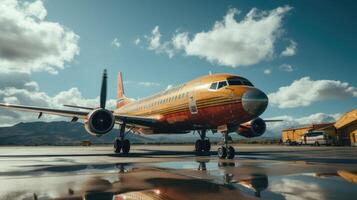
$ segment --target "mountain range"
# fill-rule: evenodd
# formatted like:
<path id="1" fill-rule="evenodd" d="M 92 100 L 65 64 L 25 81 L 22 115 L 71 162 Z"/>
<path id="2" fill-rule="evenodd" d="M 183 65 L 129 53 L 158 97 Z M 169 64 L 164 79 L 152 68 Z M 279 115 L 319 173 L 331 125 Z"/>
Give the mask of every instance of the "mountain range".
<path id="1" fill-rule="evenodd" d="M 0 127 L 0 145 L 78 145 L 83 141 L 88 140 L 95 144 L 112 144 L 119 131 L 118 129 L 114 129 L 108 133 L 100 137 L 93 136 L 87 133 L 84 128 L 82 123 L 76 122 L 55 121 L 53 122 L 33 122 L 19 123 L 13 126 L 7 127 Z M 189 134 L 174 134 L 170 135 L 166 134 L 145 135 L 133 134 L 129 134 L 125 137 L 132 143 L 137 144 L 143 144 L 176 143 L 193 143 L 199 138 L 198 134 L 187 133 Z M 210 138 L 211 142 L 217 142 L 221 140 L 221 134 L 213 134 L 209 132 L 207 135 Z M 229 134 L 235 140 L 240 138 L 237 134 Z"/>

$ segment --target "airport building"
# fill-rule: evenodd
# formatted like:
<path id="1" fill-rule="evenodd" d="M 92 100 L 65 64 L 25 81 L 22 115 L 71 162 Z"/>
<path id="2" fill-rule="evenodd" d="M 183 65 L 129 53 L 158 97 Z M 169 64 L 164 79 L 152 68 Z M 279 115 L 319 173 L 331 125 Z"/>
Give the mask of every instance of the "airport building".
<path id="1" fill-rule="evenodd" d="M 357 109 L 352 111 L 345 114 L 338 120 L 334 123 L 313 124 L 306 126 L 302 127 L 292 128 L 286 129 L 282 131 L 282 142 L 290 144 L 296 144 L 300 142 L 303 135 L 309 132 L 314 131 L 322 131 L 329 135 L 332 140 L 332 145 L 351 146 L 357 146 Z"/>
<path id="2" fill-rule="evenodd" d="M 303 135 L 309 132 L 314 131 L 323 131 L 328 133 L 333 139 L 335 141 L 337 140 L 336 129 L 335 131 L 334 123 L 323 123 L 321 124 L 313 124 L 306 126 L 301 127 L 293 128 L 286 129 L 282 131 L 282 140 L 284 143 L 293 144 L 297 144 L 300 140 Z"/>
<path id="3" fill-rule="evenodd" d="M 339 142 L 339 145 L 346 145 L 357 146 L 357 109 L 347 113 L 340 118 L 334 125 L 337 131 L 338 138 Z"/>

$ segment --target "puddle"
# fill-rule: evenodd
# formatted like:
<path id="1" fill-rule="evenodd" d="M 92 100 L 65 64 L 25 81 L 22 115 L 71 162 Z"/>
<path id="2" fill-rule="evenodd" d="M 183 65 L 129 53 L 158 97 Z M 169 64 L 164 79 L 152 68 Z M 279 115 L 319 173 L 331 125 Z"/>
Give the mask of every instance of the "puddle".
<path id="1" fill-rule="evenodd" d="M 226 200 L 235 199 L 270 199 L 274 200 L 285 199 L 297 200 L 302 199 L 350 199 L 357 196 L 357 172 L 345 170 L 334 170 L 320 166 L 305 164 L 301 165 L 287 162 L 279 162 L 273 163 L 266 161 L 250 163 L 237 160 L 220 162 L 216 159 L 203 158 L 191 161 L 181 161 L 135 164 L 107 164 L 52 166 L 40 165 L 34 168 L 28 168 L 28 171 L 15 171 L 3 173 L 0 182 L 0 199 L 69 199 L 73 200 L 106 199 L 124 200 L 133 199 L 164 199 L 168 200 L 195 199 L 217 200 L 222 199 Z"/>

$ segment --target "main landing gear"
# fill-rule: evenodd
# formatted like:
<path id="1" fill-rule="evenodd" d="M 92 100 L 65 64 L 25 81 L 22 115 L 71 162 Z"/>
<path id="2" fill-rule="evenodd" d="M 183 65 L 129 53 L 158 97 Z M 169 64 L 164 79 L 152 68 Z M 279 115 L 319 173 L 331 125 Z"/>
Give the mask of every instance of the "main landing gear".
<path id="1" fill-rule="evenodd" d="M 198 131 L 199 135 L 200 135 L 200 139 L 197 140 L 195 144 L 195 151 L 198 152 L 209 152 L 211 148 L 211 144 L 209 140 L 206 136 L 206 130 L 204 129 L 205 130 Z"/>
<path id="2" fill-rule="evenodd" d="M 120 128 L 119 137 L 120 138 L 116 138 L 114 142 L 114 151 L 115 153 L 119 153 L 122 152 L 124 154 L 128 154 L 130 150 L 130 141 L 127 139 L 125 139 L 125 135 L 128 133 L 125 133 L 125 124 L 122 124 Z"/>
<path id="3" fill-rule="evenodd" d="M 233 159 L 235 156 L 235 151 L 234 147 L 230 146 L 228 146 L 228 140 L 229 138 L 228 133 L 223 133 L 224 138 L 223 136 L 224 145 L 222 145 L 222 146 L 218 148 L 218 157 L 221 159 Z"/>

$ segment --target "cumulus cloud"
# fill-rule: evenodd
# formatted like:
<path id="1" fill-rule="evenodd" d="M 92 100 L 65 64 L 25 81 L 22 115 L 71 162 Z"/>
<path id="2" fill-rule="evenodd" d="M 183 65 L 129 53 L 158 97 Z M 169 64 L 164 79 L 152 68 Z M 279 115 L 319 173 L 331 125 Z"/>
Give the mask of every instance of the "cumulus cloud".
<path id="1" fill-rule="evenodd" d="M 174 86 L 170 84 L 168 85 L 167 86 L 165 90 L 168 90 L 172 88 Z"/>
<path id="2" fill-rule="evenodd" d="M 290 43 L 286 48 L 281 54 L 281 56 L 292 56 L 296 54 L 297 48 L 297 43 L 295 41 L 291 40 L 290 39 Z"/>
<path id="3" fill-rule="evenodd" d="M 288 177 L 290 178 L 285 178 L 273 180 L 271 184 L 270 182 L 271 187 L 271 191 L 280 194 L 287 200 L 302 200 L 306 199 L 313 200 L 326 199 L 325 192 L 323 188 L 318 184 L 311 180 L 305 181 L 301 181 L 303 180 L 296 179 L 293 177 Z M 304 177 L 303 176 L 304 180 L 308 178 L 308 177 Z M 306 176 L 306 174 L 302 175 Z M 294 194 L 299 194 L 297 195 Z"/>
<path id="4" fill-rule="evenodd" d="M 170 58 L 174 56 L 174 50 L 172 47 L 171 43 L 167 41 L 166 42 L 162 42 L 161 40 L 161 36 L 162 36 L 159 29 L 159 26 L 154 26 L 156 27 L 152 30 L 151 35 L 145 37 L 148 42 L 148 49 L 154 51 L 158 54 L 166 53 Z"/>
<path id="5" fill-rule="evenodd" d="M 352 86 L 348 83 L 334 80 L 313 80 L 309 77 L 305 77 L 294 81 L 291 85 L 280 87 L 277 91 L 272 93 L 268 95 L 270 101 L 273 106 L 277 106 L 280 108 L 291 108 L 304 106 L 308 106 L 315 102 L 326 100 L 339 99 L 344 99 L 352 97 L 357 97 L 357 87 Z"/>
<path id="6" fill-rule="evenodd" d="M 268 75 L 272 73 L 271 69 L 266 69 L 263 71 L 265 72 L 263 73 Z"/>
<path id="7" fill-rule="evenodd" d="M 112 42 L 111 43 L 112 46 L 116 48 L 118 48 L 122 45 L 121 44 L 118 39 L 119 38 L 114 38 Z"/>
<path id="8" fill-rule="evenodd" d="M 221 65 L 235 67 L 252 65 L 270 58 L 274 55 L 274 47 L 276 40 L 281 36 L 282 30 L 282 20 L 285 14 L 289 12 L 292 8 L 289 6 L 284 6 L 268 11 L 262 11 L 255 8 L 249 11 L 243 19 L 238 21 L 234 18 L 240 12 L 236 9 L 230 9 L 224 17 L 223 21 L 217 21 L 214 25 L 211 30 L 197 33 L 190 37 L 188 32 L 176 32 L 170 41 L 161 42 L 161 34 L 158 26 L 155 27 L 151 36 L 147 37 L 149 43 L 148 50 L 154 50 L 158 53 L 166 53 L 171 57 L 176 53 L 182 51 L 189 56 L 197 56 L 206 59 L 211 62 Z"/>
<path id="9" fill-rule="evenodd" d="M 66 104 L 86 106 L 87 107 L 98 107 L 99 103 L 99 96 L 95 98 L 84 98 L 78 88 L 71 88 L 68 90 L 59 92 L 59 93 L 53 96 L 49 96 L 44 92 L 40 91 L 40 89 L 37 83 L 31 80 L 29 74 L 23 73 L 17 74 L 13 73 L 12 76 L 15 77 L 21 77 L 24 79 L 15 79 L 11 82 L 0 82 L 0 102 L 4 102 L 8 103 L 17 104 L 55 108 L 59 108 L 63 109 L 62 105 Z M 18 112 L 4 109 L 0 109 L 0 119 L 0 126 L 11 125 L 20 122 L 24 122 L 37 120 L 36 113 Z M 116 104 L 116 99 L 109 99 L 107 102 L 107 109 L 114 109 Z M 47 115 L 43 118 L 46 120 L 63 120 L 63 118 L 56 116 L 51 116 Z M 0 77 L 3 76 L 1 73 Z"/>
<path id="10" fill-rule="evenodd" d="M 45 20 L 47 13 L 42 1 L 39 0 L 31 2 L 26 2 L 14 0 L 2 0 L 0 6 L 0 68 L 12 71 L 28 72 L 39 71 L 46 71 L 54 73 L 63 68 L 65 63 L 72 61 L 75 55 L 79 54 L 79 49 L 78 44 L 79 36 L 69 29 L 58 23 Z"/>
<path id="11" fill-rule="evenodd" d="M 268 119 L 275 119 L 284 120 L 280 122 L 268 123 L 267 126 L 267 133 L 271 136 L 279 136 L 281 135 L 281 131 L 288 128 L 300 127 L 301 126 L 317 123 L 331 123 L 337 121 L 342 115 L 339 113 L 330 114 L 322 113 L 317 113 L 306 116 L 300 117 L 295 118 L 287 115 L 274 117 Z"/>
<path id="12" fill-rule="evenodd" d="M 292 72 L 293 70 L 293 69 L 292 65 L 287 64 L 283 64 L 279 66 L 279 69 L 286 72 Z"/>
<path id="13" fill-rule="evenodd" d="M 138 82 L 137 84 L 140 86 L 148 87 L 159 86 L 160 86 L 160 84 L 155 82 Z"/>
<path id="14" fill-rule="evenodd" d="M 141 39 L 140 38 L 136 38 L 134 41 L 135 46 L 136 45 L 139 45 L 141 41 Z"/>
<path id="15" fill-rule="evenodd" d="M 91 107 L 97 107 L 99 103 L 99 97 L 93 98 L 84 98 L 78 88 L 72 88 L 66 91 L 60 92 L 52 97 L 40 90 L 39 84 L 31 79 L 31 72 L 43 71 L 55 73 L 59 70 L 64 68 L 64 64 L 73 60 L 74 56 L 79 53 L 78 41 L 79 37 L 72 31 L 57 22 L 46 21 L 47 11 L 44 6 L 42 1 L 38 0 L 29 2 L 25 1 L 7 0 L 1 0 L 0 7 L 0 102 L 56 108 L 64 108 L 60 105 L 67 104 L 75 104 Z M 37 113 L 17 112 L 0 108 L 0 126 L 11 125 L 16 123 L 36 120 Z M 107 102 L 108 108 L 115 108 L 115 100 L 112 99 Z M 56 116 L 47 116 L 43 119 L 50 120 L 63 119 Z"/>

